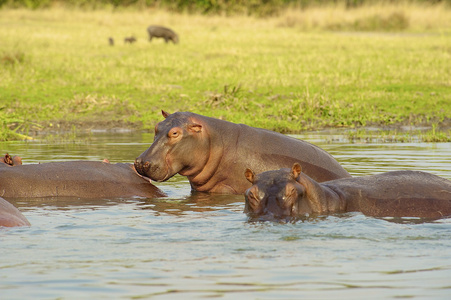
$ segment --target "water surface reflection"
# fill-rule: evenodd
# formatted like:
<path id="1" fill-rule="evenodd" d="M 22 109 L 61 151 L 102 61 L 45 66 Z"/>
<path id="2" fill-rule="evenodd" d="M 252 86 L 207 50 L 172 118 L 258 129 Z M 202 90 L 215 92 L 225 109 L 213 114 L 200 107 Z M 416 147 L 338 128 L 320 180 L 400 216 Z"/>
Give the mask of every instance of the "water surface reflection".
<path id="1" fill-rule="evenodd" d="M 130 298 L 181 299 L 207 297 L 259 299 L 306 298 L 336 299 L 389 298 L 410 298 L 446 299 L 451 293 L 451 219 L 429 222 L 416 219 L 384 219 L 370 218 L 358 213 L 349 213 L 285 223 L 249 222 L 243 213 L 244 199 L 240 196 L 191 193 L 188 181 L 183 176 L 176 176 L 169 181 L 155 184 L 169 194 L 167 198 L 87 199 L 68 198 L 14 199 L 14 203 L 22 210 L 33 226 L 29 228 L 0 229 L 0 242 L 3 250 L 0 262 L 0 298 L 12 299 Z M 435 144 L 350 144 L 335 136 L 313 133 L 300 136 L 326 149 L 354 176 L 404 169 L 423 170 L 451 179 L 451 143 Z M 130 162 L 148 147 L 152 138 L 151 134 L 131 133 L 91 135 L 75 143 L 15 142 L 1 143 L 1 151 L 22 156 L 26 164 L 59 160 L 101 160 L 106 157 L 112 162 Z"/>

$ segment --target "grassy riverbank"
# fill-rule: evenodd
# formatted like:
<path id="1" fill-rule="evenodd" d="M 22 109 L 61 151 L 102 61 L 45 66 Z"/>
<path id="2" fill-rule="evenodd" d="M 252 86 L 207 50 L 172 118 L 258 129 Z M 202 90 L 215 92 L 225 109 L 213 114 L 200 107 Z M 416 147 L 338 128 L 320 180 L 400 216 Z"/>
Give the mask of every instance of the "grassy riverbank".
<path id="1" fill-rule="evenodd" d="M 365 6 L 351 10 L 338 6 L 291 10 L 272 18 L 206 16 L 185 14 L 173 14 L 159 10 L 111 10 L 89 11 L 55 8 L 44 10 L 0 9 L 0 139 L 14 139 L 14 132 L 31 135 L 35 130 L 45 130 L 119 126 L 150 130 L 161 119 L 160 108 L 170 112 L 185 110 L 283 132 L 293 132 L 331 127 L 350 127 L 433 124 L 438 129 L 451 124 L 451 10 L 444 6 L 421 6 L 417 4 Z M 147 41 L 146 27 L 152 24 L 171 26 L 180 36 L 180 45 L 166 44 L 161 40 Z M 123 38 L 134 35 L 138 41 L 133 44 L 124 44 Z M 108 37 L 115 38 L 115 46 L 108 46 Z"/>

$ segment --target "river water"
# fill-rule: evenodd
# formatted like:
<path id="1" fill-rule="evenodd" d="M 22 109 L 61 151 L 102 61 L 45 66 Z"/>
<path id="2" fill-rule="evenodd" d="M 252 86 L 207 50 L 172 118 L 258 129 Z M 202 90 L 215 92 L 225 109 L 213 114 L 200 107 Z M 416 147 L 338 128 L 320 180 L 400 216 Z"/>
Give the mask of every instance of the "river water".
<path id="1" fill-rule="evenodd" d="M 380 219 L 367 217 L 359 213 L 350 213 L 291 223 L 249 222 L 243 211 L 244 196 L 192 194 L 188 182 L 184 177 L 176 176 L 167 182 L 156 184 L 168 194 L 168 198 L 152 199 L 11 199 L 31 222 L 31 228 L 0 228 L 0 299 L 159 299 L 196 299 L 200 298 L 239 299 L 380 299 L 384 298 L 451 299 L 451 218 L 428 222 L 418 219 Z M 347 142 L 341 134 L 307 133 L 298 137 L 318 145 L 332 154 L 354 176 L 404 169 L 423 170 L 451 179 L 451 143 L 409 143 L 357 144 Z M 131 132 L 103 133 L 99 132 L 72 142 L 54 140 L 0 143 L 0 151 L 23 157 L 24 163 L 73 160 L 101 160 L 106 157 L 112 162 L 130 162 L 148 147 L 152 139 L 151 134 Z"/>

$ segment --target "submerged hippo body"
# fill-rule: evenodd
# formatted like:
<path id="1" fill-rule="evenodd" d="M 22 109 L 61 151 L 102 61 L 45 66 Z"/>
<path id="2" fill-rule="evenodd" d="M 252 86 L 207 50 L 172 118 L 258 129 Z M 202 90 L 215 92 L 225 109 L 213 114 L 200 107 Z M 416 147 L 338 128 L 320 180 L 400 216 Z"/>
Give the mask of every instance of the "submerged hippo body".
<path id="1" fill-rule="evenodd" d="M 369 176 L 347 178 L 318 183 L 302 172 L 299 164 L 295 163 L 291 169 L 281 169 L 262 173 L 257 175 L 250 169 L 246 170 L 245 177 L 254 185 L 245 192 L 245 212 L 252 216 L 294 217 L 314 214 L 319 215 L 334 213 L 357 211 L 369 216 L 380 217 L 406 217 L 439 218 L 451 215 L 451 181 L 428 173 L 417 171 L 395 171 Z"/>
<path id="2" fill-rule="evenodd" d="M 330 154 L 318 147 L 304 141 L 289 137 L 278 133 L 241 124 L 236 124 L 187 112 L 179 112 L 171 114 L 163 112 L 165 120 L 157 124 L 155 128 L 155 138 L 153 144 L 135 160 L 135 168 L 139 173 L 157 181 L 165 181 L 177 173 L 188 177 L 193 190 L 205 192 L 227 193 L 242 194 L 250 185 L 242 175 L 246 168 L 249 167 L 261 172 L 277 168 L 300 161 L 306 173 L 317 181 L 323 181 L 347 177 L 351 177 Z"/>
<path id="3" fill-rule="evenodd" d="M 0 196 L 5 198 L 12 197 L 50 197 L 63 196 L 68 197 L 93 198 L 131 197 L 134 196 L 152 198 L 166 195 L 147 179 L 143 178 L 134 171 L 133 165 L 121 163 L 116 164 L 112 164 L 104 162 L 88 161 L 69 161 L 67 162 L 54 162 L 48 163 L 11 166 L 4 164 L 0 164 Z"/>
<path id="4" fill-rule="evenodd" d="M 160 38 L 164 38 L 165 42 L 168 43 L 168 41 L 172 41 L 176 45 L 179 41 L 178 35 L 172 30 L 168 28 L 160 26 L 152 25 L 147 28 L 147 31 L 149 35 L 149 41 L 151 41 L 153 37 Z"/>
<path id="5" fill-rule="evenodd" d="M 26 226 L 30 226 L 29 222 L 17 208 L 10 203 L 8 202 L 4 199 L 0 197 L 0 227 L 7 227 Z"/>

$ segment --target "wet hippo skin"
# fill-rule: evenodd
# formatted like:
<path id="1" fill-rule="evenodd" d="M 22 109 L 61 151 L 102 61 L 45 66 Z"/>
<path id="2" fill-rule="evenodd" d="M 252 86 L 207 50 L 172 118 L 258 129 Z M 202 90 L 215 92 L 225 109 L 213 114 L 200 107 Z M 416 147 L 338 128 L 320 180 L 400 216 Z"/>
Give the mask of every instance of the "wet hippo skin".
<path id="1" fill-rule="evenodd" d="M 306 174 L 318 181 L 323 181 L 341 178 L 351 177 L 347 171 L 328 153 L 320 148 L 307 142 L 283 135 L 278 133 L 241 124 L 237 124 L 188 112 L 180 112 L 169 114 L 163 111 L 164 120 L 156 125 L 154 143 L 135 160 L 135 168 L 139 173 L 157 181 L 164 181 L 178 173 L 187 177 L 194 191 L 239 194 L 243 193 L 250 185 L 242 175 L 247 167 L 261 172 L 300 162 Z"/>
<path id="2" fill-rule="evenodd" d="M 151 184 L 149 179 L 144 178 L 136 173 L 132 165 L 123 163 L 111 164 L 106 162 L 86 161 L 68 161 L 64 162 L 57 162 L 11 166 L 0 162 L 0 196 L 5 198 L 12 197 L 48 197 L 63 196 L 68 197 L 91 198 L 131 197 L 135 196 L 149 198 L 165 196 L 165 194 L 155 186 Z"/>
<path id="3" fill-rule="evenodd" d="M 30 226 L 29 222 L 17 208 L 4 199 L 0 197 L 0 227 L 7 227 L 26 226 Z"/>
<path id="4" fill-rule="evenodd" d="M 257 175 L 250 169 L 245 170 L 245 176 L 253 185 L 245 192 L 245 212 L 251 216 L 272 216 L 277 218 L 291 216 L 320 215 L 343 212 L 352 212 L 357 211 L 369 216 L 380 217 L 407 217 L 438 218 L 451 216 L 451 181 L 429 173 L 418 171 L 395 171 L 369 176 L 340 179 L 319 183 L 302 172 L 299 164 L 295 163 L 291 169 L 285 168 L 277 170 L 264 172 Z"/>

